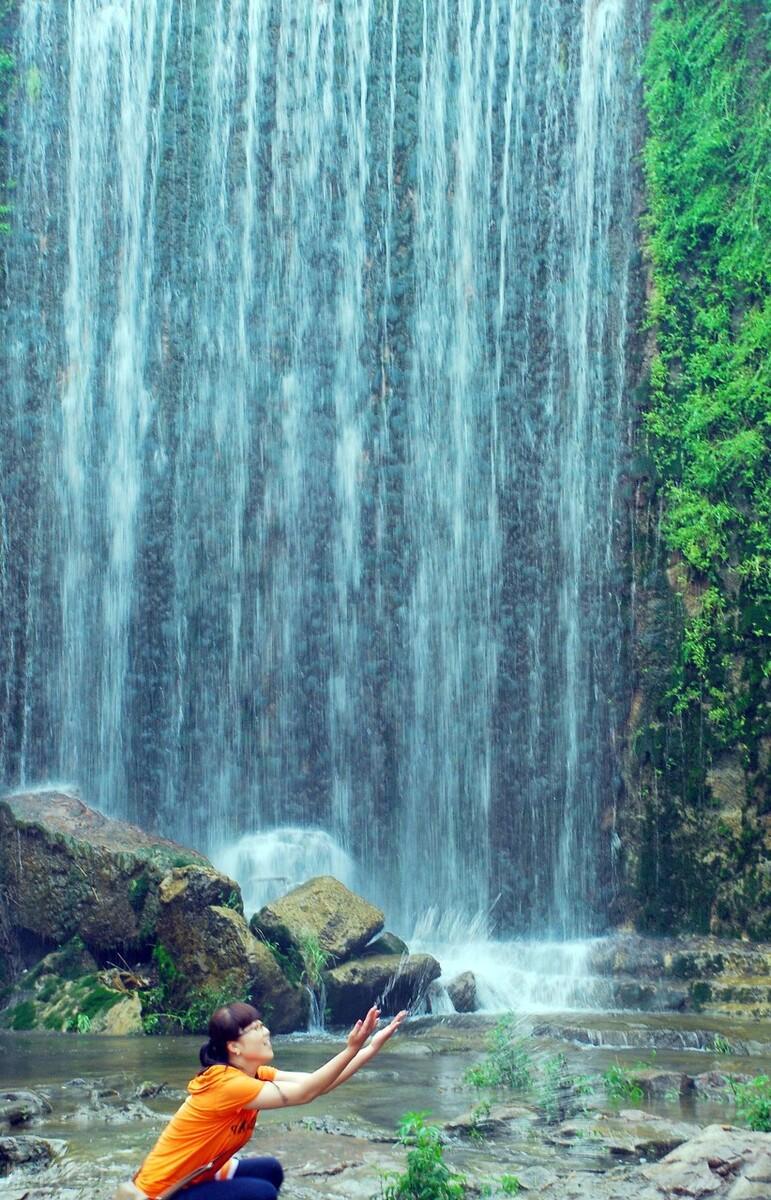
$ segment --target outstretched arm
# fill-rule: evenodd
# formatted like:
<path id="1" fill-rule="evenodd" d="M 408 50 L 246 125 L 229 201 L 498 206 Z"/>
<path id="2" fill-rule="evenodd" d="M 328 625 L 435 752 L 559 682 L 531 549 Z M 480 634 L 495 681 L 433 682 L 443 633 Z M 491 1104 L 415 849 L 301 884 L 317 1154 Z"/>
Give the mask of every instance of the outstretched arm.
<path id="1" fill-rule="evenodd" d="M 325 1094 L 347 1081 L 355 1073 L 378 1054 L 387 1041 L 391 1038 L 401 1025 L 407 1014 L 406 1010 L 401 1010 L 388 1025 L 374 1034 L 369 1043 L 361 1049 L 339 1075 L 336 1080 L 325 1089 Z"/>
<path id="2" fill-rule="evenodd" d="M 251 1109 L 271 1109 L 308 1103 L 332 1087 L 342 1072 L 354 1061 L 377 1024 L 380 1011 L 372 1007 L 363 1020 L 357 1021 L 348 1036 L 345 1049 L 315 1071 L 298 1080 L 286 1080 L 264 1083 L 259 1094 L 246 1108 Z"/>

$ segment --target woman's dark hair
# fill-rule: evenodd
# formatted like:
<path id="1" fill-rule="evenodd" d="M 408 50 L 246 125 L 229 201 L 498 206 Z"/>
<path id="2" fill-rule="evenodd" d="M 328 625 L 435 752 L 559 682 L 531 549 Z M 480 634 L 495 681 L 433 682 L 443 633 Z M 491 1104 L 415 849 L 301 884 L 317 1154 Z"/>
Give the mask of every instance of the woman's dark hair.
<path id="1" fill-rule="evenodd" d="M 261 1019 L 257 1009 L 250 1005 L 242 1002 L 236 1002 L 217 1009 L 211 1016 L 208 1029 L 209 1040 L 201 1047 L 199 1054 L 201 1065 L 204 1070 L 213 1065 L 228 1063 L 227 1043 L 237 1039 L 244 1030 L 255 1021 Z"/>

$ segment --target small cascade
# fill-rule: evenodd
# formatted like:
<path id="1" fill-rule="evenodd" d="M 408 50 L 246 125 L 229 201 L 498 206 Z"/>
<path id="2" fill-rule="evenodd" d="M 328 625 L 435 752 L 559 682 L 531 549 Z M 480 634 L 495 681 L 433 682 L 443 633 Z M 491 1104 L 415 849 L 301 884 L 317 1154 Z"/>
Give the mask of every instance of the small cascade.
<path id="1" fill-rule="evenodd" d="M 309 998 L 308 1033 L 315 1035 L 325 1034 L 326 1030 L 326 988 L 322 978 L 316 986 L 305 985 Z"/>
<path id="2" fill-rule="evenodd" d="M 476 940 L 465 944 L 428 942 L 421 947 L 433 953 L 442 965 L 442 984 L 464 971 L 472 971 L 476 981 L 476 992 L 479 1011 L 491 1013 L 511 1012 L 525 1014 L 605 1009 L 614 1007 L 613 980 L 593 973 L 590 959 L 598 941 L 554 942 L 516 941 L 500 942 Z"/>

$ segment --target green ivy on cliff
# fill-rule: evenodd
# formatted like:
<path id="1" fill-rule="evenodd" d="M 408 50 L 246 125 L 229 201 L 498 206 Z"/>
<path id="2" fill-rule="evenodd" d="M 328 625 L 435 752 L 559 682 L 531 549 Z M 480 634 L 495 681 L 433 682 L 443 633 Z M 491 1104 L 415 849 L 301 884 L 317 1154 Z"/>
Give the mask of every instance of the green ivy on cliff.
<path id="1" fill-rule="evenodd" d="M 645 416 L 645 434 L 662 505 L 661 532 L 669 554 L 670 580 L 683 597 L 681 649 L 657 715 L 669 726 L 668 748 L 660 750 L 656 764 L 662 796 L 679 789 L 679 808 L 664 831 L 672 858 L 698 840 L 711 795 L 704 783 L 709 766 L 729 756 L 739 762 L 748 782 L 740 828 L 729 829 L 716 820 L 712 831 L 732 843 L 727 854 L 716 853 L 692 888 L 685 887 L 669 915 L 675 924 L 702 925 L 721 917 L 719 897 L 729 893 L 732 873 L 745 879 L 744 910 L 765 887 L 758 873 L 770 795 L 762 780 L 769 728 L 771 599 L 771 12 L 765 3 L 735 0 L 660 0 L 654 5 L 645 72 L 645 96 L 649 130 L 644 157 L 648 202 L 645 231 L 652 275 L 647 319 L 657 348 L 650 369 L 650 403 Z M 746 914 L 726 899 L 722 907 L 726 931 L 741 932 Z M 681 753 L 677 789 L 666 776 L 673 765 L 672 742 L 678 740 Z M 661 829 L 656 829 L 657 854 L 661 852 Z"/>

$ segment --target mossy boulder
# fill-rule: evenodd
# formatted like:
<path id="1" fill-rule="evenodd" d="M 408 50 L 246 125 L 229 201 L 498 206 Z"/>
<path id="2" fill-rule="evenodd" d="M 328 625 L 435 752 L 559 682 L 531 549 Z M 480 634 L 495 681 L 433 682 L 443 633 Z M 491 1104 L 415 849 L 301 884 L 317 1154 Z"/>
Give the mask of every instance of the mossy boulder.
<path id="1" fill-rule="evenodd" d="M 207 867 L 190 866 L 172 870 L 160 885 L 157 930 L 161 955 L 167 963 L 165 985 L 176 1011 L 189 1010 L 193 1005 L 202 1006 L 201 1024 L 205 1023 L 206 1000 L 210 1008 L 237 999 L 249 999 L 261 1010 L 275 1032 L 286 1032 L 303 1028 L 307 1025 L 308 998 L 306 992 L 288 981 L 270 950 L 252 934 L 240 910 L 240 894 L 235 882 Z"/>
<path id="2" fill-rule="evenodd" d="M 23 974 L 6 997 L 5 1006 L 0 1015 L 0 1027 L 18 1031 L 38 1029 L 58 1032 L 133 1033 L 142 1031 L 138 996 L 109 986 L 106 973 L 98 971 L 96 963 L 79 939 L 73 939 L 61 950 L 47 955 L 31 970 Z"/>
<path id="3" fill-rule="evenodd" d="M 170 841 L 152 837 L 132 825 L 104 817 L 75 796 L 54 790 L 5 796 L 0 802 L 0 894 L 5 908 L 4 923 L 22 937 L 44 946 L 62 944 L 78 933 L 87 948 L 98 957 L 120 950 L 130 954 L 153 942 L 160 881 L 170 868 L 189 862 L 206 864 L 207 860 L 195 852 Z"/>
<path id="4" fill-rule="evenodd" d="M 305 957 L 304 950 L 310 938 L 327 956 L 341 962 L 363 951 L 369 941 L 384 928 L 384 913 L 331 876 L 315 877 L 262 908 L 252 919 L 251 926 L 254 932 L 277 946 L 279 951 L 301 965 Z"/>
<path id="5" fill-rule="evenodd" d="M 414 1009 L 422 1003 L 430 985 L 441 973 L 440 964 L 432 956 L 424 954 L 406 955 L 373 955 L 351 960 L 324 973 L 327 1003 L 332 1023 L 347 1025 L 364 1015 L 371 1005 L 377 1004 L 385 1015 L 392 1015 L 403 1008 Z"/>

